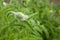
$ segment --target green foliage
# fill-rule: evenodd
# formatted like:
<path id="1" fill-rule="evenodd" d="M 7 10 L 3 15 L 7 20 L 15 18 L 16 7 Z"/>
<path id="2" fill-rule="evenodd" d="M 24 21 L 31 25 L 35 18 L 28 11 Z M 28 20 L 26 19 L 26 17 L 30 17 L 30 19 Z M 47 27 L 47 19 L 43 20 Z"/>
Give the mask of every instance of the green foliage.
<path id="1" fill-rule="evenodd" d="M 48 0 L 24 0 L 24 1 L 21 5 L 19 1 L 20 0 L 11 0 L 9 4 L 8 2 L 5 7 L 3 3 L 4 1 L 1 0 L 0 3 L 0 40 L 60 40 L 60 35 L 59 37 L 60 33 L 60 20 L 59 22 L 60 18 L 60 6 L 58 6 L 54 7 L 52 3 L 48 4 Z M 28 15 L 29 17 L 27 20 L 21 21 L 20 17 L 17 18 L 18 15 L 15 15 L 11 13 L 11 11 L 16 12 L 22 12 L 24 14 Z"/>

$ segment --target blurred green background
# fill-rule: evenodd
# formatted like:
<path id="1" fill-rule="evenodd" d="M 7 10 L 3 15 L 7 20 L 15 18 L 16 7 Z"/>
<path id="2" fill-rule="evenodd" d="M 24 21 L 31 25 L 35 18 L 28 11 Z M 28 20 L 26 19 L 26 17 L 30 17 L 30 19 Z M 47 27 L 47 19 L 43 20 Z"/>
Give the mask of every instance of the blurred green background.
<path id="1" fill-rule="evenodd" d="M 9 0 L 11 1 L 7 0 L 0 0 L 0 40 L 60 40 L 60 2 L 59 4 L 60 1 L 58 0 L 52 0 L 54 1 L 50 0 Z M 27 20 L 25 20 L 21 21 L 23 20 L 20 20 L 25 18 Z M 11 11 L 15 13 L 16 13 L 16 15 L 12 13 L 11 12 Z M 26 15 L 29 17 L 30 18 L 27 18 Z M 21 16 L 24 15 L 25 15 L 25 16 Z M 19 15 L 18 13 L 19 11 Z"/>

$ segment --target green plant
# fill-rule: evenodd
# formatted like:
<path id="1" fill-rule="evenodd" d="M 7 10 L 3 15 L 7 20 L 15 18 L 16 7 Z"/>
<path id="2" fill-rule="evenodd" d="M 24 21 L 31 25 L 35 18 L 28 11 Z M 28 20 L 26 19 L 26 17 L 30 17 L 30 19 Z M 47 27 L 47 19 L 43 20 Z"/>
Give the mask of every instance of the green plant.
<path id="1" fill-rule="evenodd" d="M 23 4 L 21 4 L 20 5 L 19 0 L 12 0 L 14 1 L 11 0 L 9 4 L 8 2 L 5 7 L 3 3 L 4 1 L 1 0 L 0 3 L 0 40 L 60 40 L 60 35 L 59 37 L 60 33 L 60 24 L 59 19 L 60 21 L 60 15 L 59 17 L 60 13 L 59 15 L 60 11 L 60 7 L 59 9 L 60 6 L 54 7 L 52 3 L 48 4 L 48 0 L 24 0 Z M 28 16 L 27 19 L 23 19 L 25 20 L 21 19 L 26 17 L 21 15 L 27 15 Z M 15 13 L 17 14 L 14 14 Z"/>

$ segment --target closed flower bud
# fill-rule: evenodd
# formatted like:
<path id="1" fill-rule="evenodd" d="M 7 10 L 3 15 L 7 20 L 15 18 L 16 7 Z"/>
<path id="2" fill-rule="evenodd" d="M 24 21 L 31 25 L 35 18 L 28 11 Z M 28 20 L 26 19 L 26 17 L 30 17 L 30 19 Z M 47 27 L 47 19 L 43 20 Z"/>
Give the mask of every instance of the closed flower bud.
<path id="1" fill-rule="evenodd" d="M 6 6 L 8 4 L 5 2 L 3 2 L 3 5 Z"/>
<path id="2" fill-rule="evenodd" d="M 24 21 L 28 19 L 29 18 L 27 14 L 26 16 L 25 14 L 21 12 L 17 12 L 11 11 L 12 15 L 13 13 L 16 18 L 22 20 L 20 21 Z"/>

